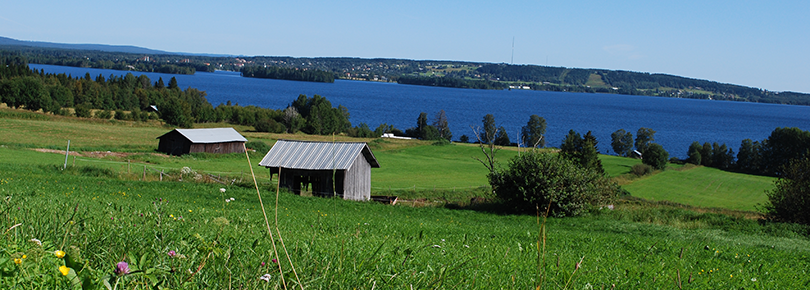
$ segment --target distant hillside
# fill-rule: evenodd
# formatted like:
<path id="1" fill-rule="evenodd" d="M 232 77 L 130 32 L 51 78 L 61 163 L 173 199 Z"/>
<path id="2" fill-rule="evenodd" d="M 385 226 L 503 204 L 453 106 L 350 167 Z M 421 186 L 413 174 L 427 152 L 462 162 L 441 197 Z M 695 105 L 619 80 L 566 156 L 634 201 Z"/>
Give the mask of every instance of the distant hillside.
<path id="1" fill-rule="evenodd" d="M 33 47 L 68 49 L 81 50 L 91 50 L 109 52 L 119 52 L 139 54 L 172 54 L 165 51 L 156 50 L 133 46 L 112 45 L 94 44 L 69 44 L 32 41 L 23 41 L 5 37 L 0 37 L 0 45 L 28 46 Z"/>
<path id="2" fill-rule="evenodd" d="M 615 70 L 556 67 L 533 65 L 518 65 L 452 61 L 393 59 L 371 59 L 340 57 L 323 57 L 309 58 L 270 56 L 237 56 L 179 53 L 174 53 L 131 46 L 98 45 L 90 44 L 65 44 L 23 41 L 0 37 L 0 55 L 13 55 L 22 56 L 32 63 L 125 70 L 148 71 L 158 71 L 168 73 L 189 73 L 218 70 L 237 71 L 252 67 L 289 69 L 305 71 L 320 71 L 333 74 L 335 79 L 342 79 L 404 83 L 417 85 L 488 89 L 523 89 L 549 91 L 621 94 L 785 104 L 810 105 L 810 94 L 794 92 L 775 92 L 764 89 L 671 75 Z"/>

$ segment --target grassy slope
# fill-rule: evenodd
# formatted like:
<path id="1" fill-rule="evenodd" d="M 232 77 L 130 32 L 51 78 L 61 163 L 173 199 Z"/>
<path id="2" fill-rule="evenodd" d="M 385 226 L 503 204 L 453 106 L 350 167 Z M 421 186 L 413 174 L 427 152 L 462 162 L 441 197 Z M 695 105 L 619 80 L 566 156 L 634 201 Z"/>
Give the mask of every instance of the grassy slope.
<path id="1" fill-rule="evenodd" d="M 91 164 L 107 167 L 123 173 L 127 171 L 127 159 L 135 162 L 129 168 L 129 172 L 142 171 L 144 166 L 151 170 L 178 171 L 184 167 L 216 175 L 228 175 L 234 178 L 244 177 L 251 170 L 243 163 L 245 155 L 164 157 L 153 155 L 157 142 L 156 138 L 172 128 L 140 123 L 91 120 L 44 115 L 8 109 L 0 109 L 0 144 L 22 144 L 26 147 L 63 149 L 70 138 L 72 148 L 77 150 L 128 151 L 142 153 L 124 158 L 108 157 L 102 159 L 79 157 L 76 165 Z M 356 139 L 338 136 L 312 136 L 293 134 L 274 134 L 251 132 L 252 128 L 244 126 L 234 126 L 250 140 L 259 140 L 271 145 L 275 139 L 309 139 L 325 141 L 368 141 L 382 168 L 372 170 L 372 189 L 378 194 L 385 194 L 389 189 L 446 190 L 452 193 L 455 189 L 474 188 L 487 185 L 485 167 L 473 158 L 484 157 L 479 148 L 473 145 L 432 146 L 425 142 L 409 140 L 390 140 Z M 765 191 L 773 187 L 773 179 L 769 178 L 739 174 L 701 167 L 682 171 L 668 170 L 645 178 L 629 180 L 623 187 L 634 196 L 656 200 L 667 200 L 700 207 L 719 207 L 740 210 L 755 210 L 755 205 L 765 201 Z M 600 155 L 605 171 L 612 177 L 627 175 L 633 165 L 641 162 L 636 159 Z M 65 160 L 57 154 L 25 152 L 12 154 L 28 156 L 19 161 L 24 163 L 53 158 L 59 165 Z M 266 181 L 269 176 L 266 170 L 257 166 L 263 155 L 259 153 L 251 153 L 251 161 L 258 176 Z M 517 154 L 513 148 L 498 151 L 497 158 L 502 166 L 506 166 L 509 159 Z M 199 127 L 212 127 L 233 126 L 228 124 L 198 124 Z M 11 154 L 7 152 L 0 151 L 0 155 Z"/>
<path id="2" fill-rule="evenodd" d="M 623 187 L 634 196 L 652 200 L 666 200 L 686 204 L 704 207 L 726 208 L 737 210 L 755 211 L 757 204 L 765 203 L 767 199 L 765 192 L 773 188 L 774 178 L 721 171 L 715 168 L 701 167 L 697 167 L 683 171 L 667 170 L 655 175 L 637 180 Z"/>

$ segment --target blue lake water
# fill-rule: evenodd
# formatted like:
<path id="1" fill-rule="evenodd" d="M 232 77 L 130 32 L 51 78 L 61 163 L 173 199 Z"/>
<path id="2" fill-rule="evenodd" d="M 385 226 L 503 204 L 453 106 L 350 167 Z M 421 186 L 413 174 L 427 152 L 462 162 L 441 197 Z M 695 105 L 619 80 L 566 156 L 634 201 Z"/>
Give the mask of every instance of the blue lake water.
<path id="1" fill-rule="evenodd" d="M 193 75 L 179 75 L 133 72 L 136 76 L 144 73 L 154 82 L 161 76 L 166 84 L 173 75 L 181 88 L 192 87 L 206 91 L 208 101 L 215 106 L 229 100 L 244 106 L 249 105 L 282 110 L 301 94 L 309 96 L 317 94 L 327 98 L 334 106 L 342 105 L 348 108 L 352 125 L 366 123 L 373 129 L 384 122 L 402 130 L 415 126 L 419 112 L 426 112 L 431 120 L 439 110 L 445 110 L 455 141 L 462 135 L 473 136 L 472 126 L 481 126 L 483 115 L 493 114 L 498 125 L 504 127 L 513 142 L 517 141 L 521 127 L 527 123 L 530 115 L 535 114 L 545 118 L 548 125 L 546 134 L 547 146 L 558 147 L 569 130 L 573 129 L 583 135 L 590 130 L 597 137 L 600 152 L 612 154 L 610 134 L 621 128 L 635 135 L 637 128 L 644 127 L 655 129 L 655 142 L 661 144 L 673 157 L 686 157 L 687 148 L 693 141 L 725 143 L 736 152 L 743 139 L 763 140 L 777 127 L 797 127 L 803 130 L 810 130 L 810 106 L 798 106 L 606 94 L 548 92 L 523 90 L 501 91 L 430 87 L 371 82 L 338 80 L 333 83 L 319 83 L 247 78 L 233 72 L 197 73 Z M 44 69 L 46 73 L 65 73 L 79 78 L 89 72 L 93 76 L 124 75 L 129 72 L 122 71 L 32 64 L 31 68 Z"/>

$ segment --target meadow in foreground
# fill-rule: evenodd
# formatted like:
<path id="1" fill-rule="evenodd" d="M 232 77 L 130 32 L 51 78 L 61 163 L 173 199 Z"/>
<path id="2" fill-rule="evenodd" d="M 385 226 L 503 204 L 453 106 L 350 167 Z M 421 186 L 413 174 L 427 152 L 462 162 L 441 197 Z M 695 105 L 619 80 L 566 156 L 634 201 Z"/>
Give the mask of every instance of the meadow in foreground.
<path id="1" fill-rule="evenodd" d="M 433 207 L 417 208 L 296 196 L 282 192 L 278 200 L 268 186 L 262 186 L 263 203 L 267 207 L 276 248 L 269 238 L 255 189 L 193 182 L 148 182 L 120 180 L 114 171 L 96 167 L 78 167 L 60 171 L 59 166 L 0 163 L 0 196 L 0 225 L 3 230 L 0 261 L 0 282 L 3 288 L 78 288 L 82 285 L 123 289 L 165 288 L 209 289 L 343 289 L 507 288 L 584 289 L 664 288 L 800 288 L 809 285 L 810 241 L 788 225 L 760 225 L 755 221 L 720 215 L 696 213 L 669 207 L 641 206 L 633 202 L 621 203 L 578 218 L 547 219 L 545 236 L 541 232 L 542 218 Z M 279 231 L 275 230 L 274 214 L 277 210 Z M 285 251 L 278 239 L 284 239 Z"/>

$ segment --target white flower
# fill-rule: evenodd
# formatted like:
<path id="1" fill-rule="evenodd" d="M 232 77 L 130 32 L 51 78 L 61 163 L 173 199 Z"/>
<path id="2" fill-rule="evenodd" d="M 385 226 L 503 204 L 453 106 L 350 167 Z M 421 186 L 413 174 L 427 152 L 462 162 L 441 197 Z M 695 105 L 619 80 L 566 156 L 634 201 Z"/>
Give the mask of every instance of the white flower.
<path id="1" fill-rule="evenodd" d="M 225 202 L 228 203 L 232 200 L 229 199 L 225 199 Z"/>
<path id="2" fill-rule="evenodd" d="M 465 248 L 469 248 L 469 246 L 465 244 L 464 246 Z"/>
<path id="3" fill-rule="evenodd" d="M 226 189 L 224 188 L 220 188 L 220 192 L 223 193 L 227 192 L 226 191 Z"/>
<path id="4" fill-rule="evenodd" d="M 271 275 L 269 274 L 265 274 L 258 279 L 263 280 L 269 282 L 271 278 Z"/>
<path id="5" fill-rule="evenodd" d="M 436 248 L 441 248 L 441 246 L 439 245 L 434 245 L 431 247 Z"/>
<path id="6" fill-rule="evenodd" d="M 33 238 L 29 240 L 29 241 L 38 245 L 38 246 L 42 246 L 42 242 L 40 240 Z"/>
<path id="7" fill-rule="evenodd" d="M 235 201 L 235 198 L 231 197 L 230 200 L 231 201 Z"/>
<path id="8" fill-rule="evenodd" d="M 752 282 L 756 282 L 757 280 L 755 277 L 751 279 Z"/>

